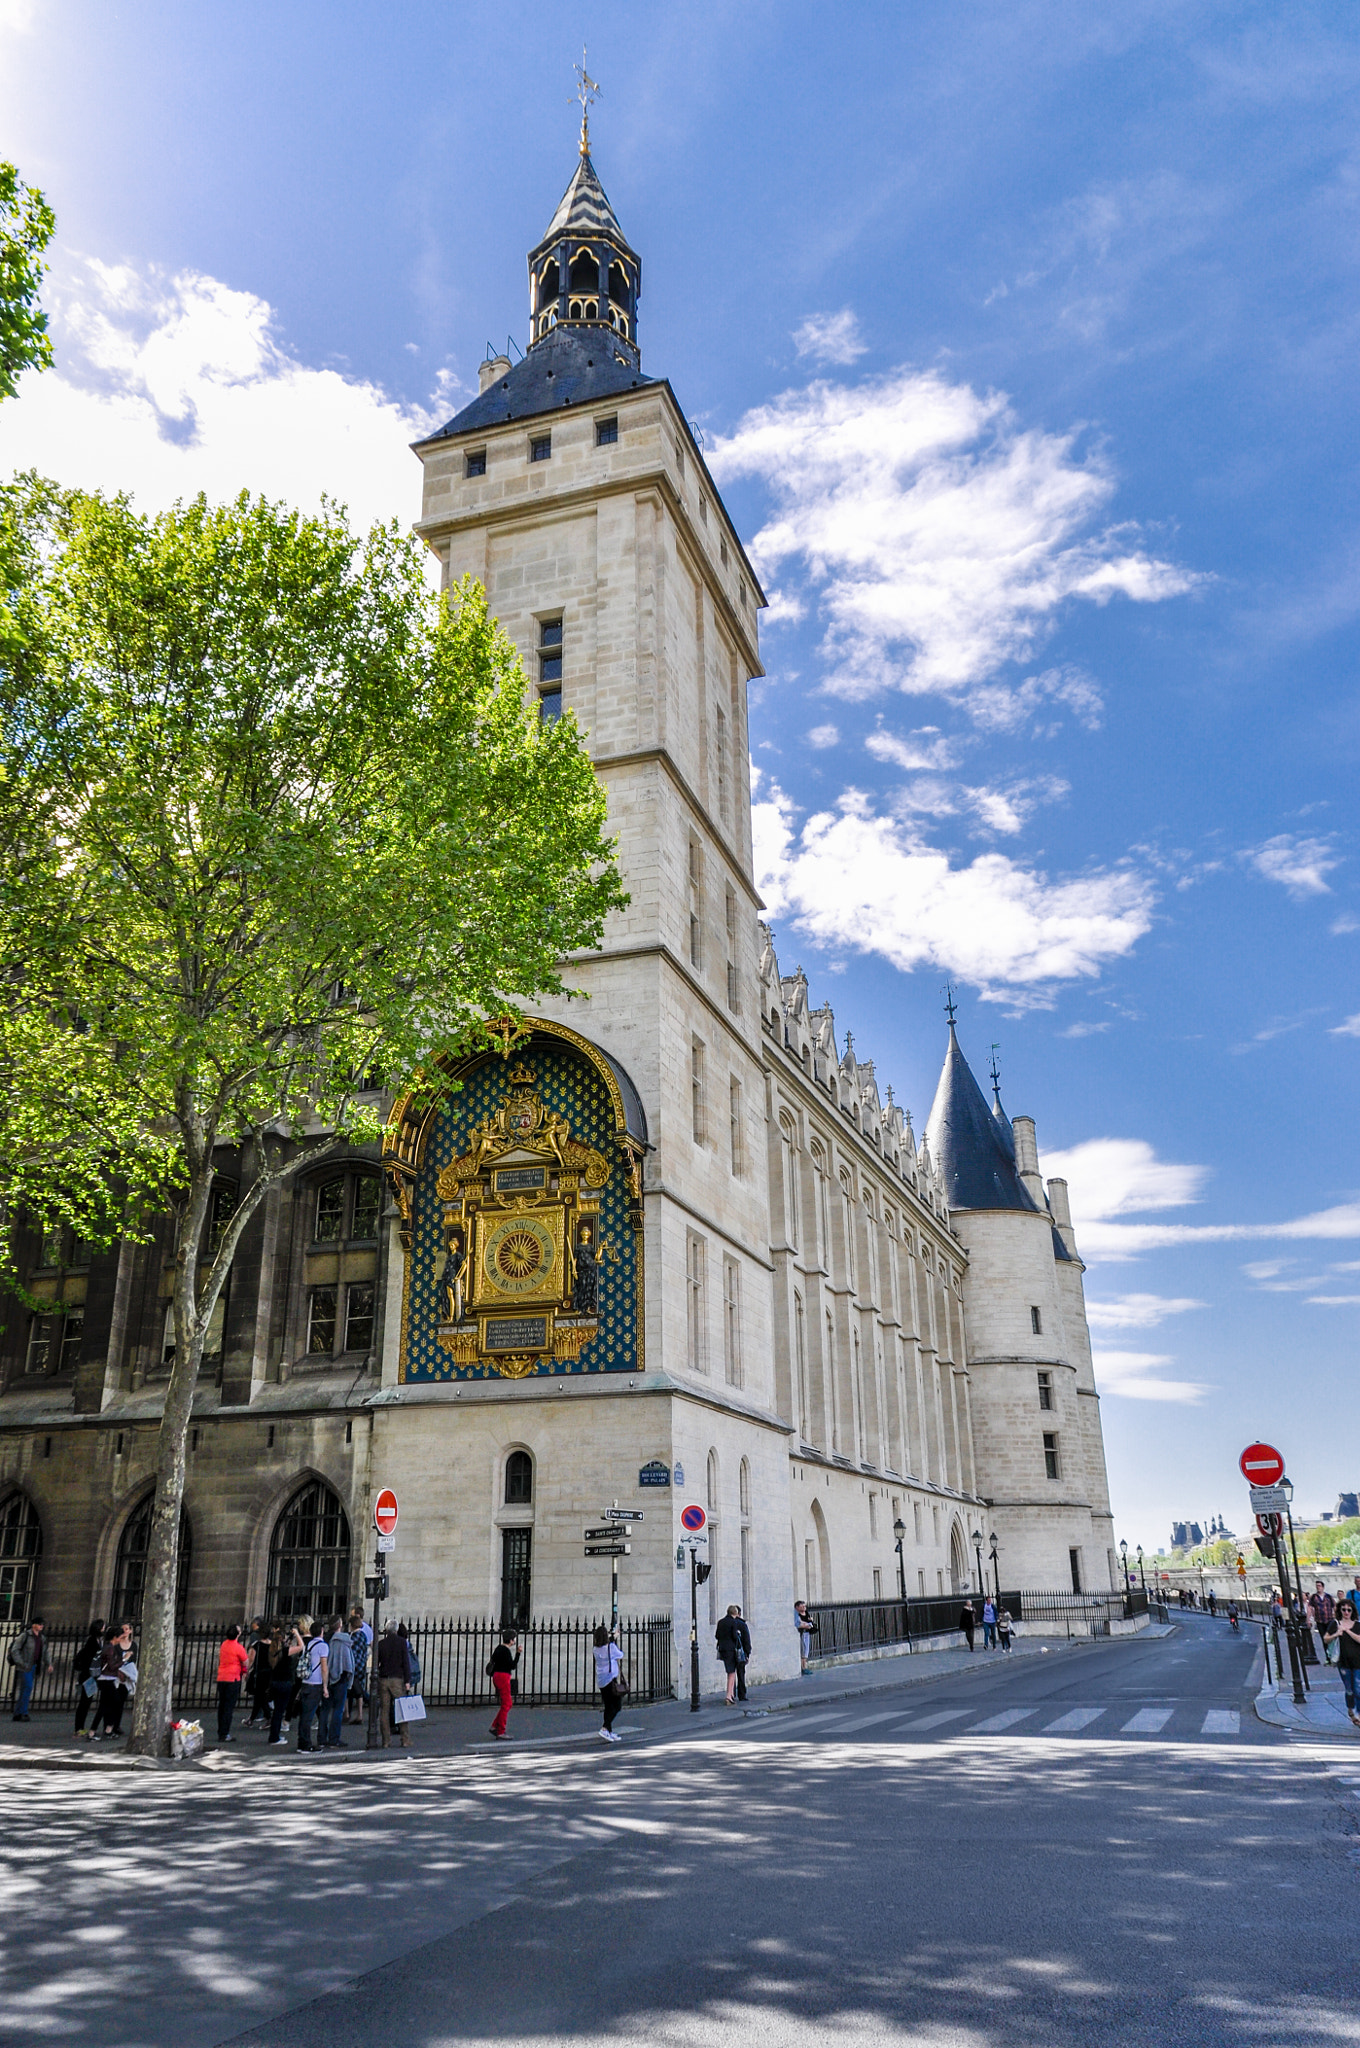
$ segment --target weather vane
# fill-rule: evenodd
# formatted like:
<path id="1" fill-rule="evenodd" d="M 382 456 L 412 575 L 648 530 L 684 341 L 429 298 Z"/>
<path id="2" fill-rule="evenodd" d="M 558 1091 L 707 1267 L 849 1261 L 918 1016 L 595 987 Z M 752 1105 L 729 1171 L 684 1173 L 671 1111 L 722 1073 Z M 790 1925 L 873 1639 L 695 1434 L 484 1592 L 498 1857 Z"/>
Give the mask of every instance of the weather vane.
<path id="1" fill-rule="evenodd" d="M 573 67 L 578 80 L 577 91 L 570 97 L 581 105 L 580 155 L 587 156 L 589 149 L 588 120 L 589 106 L 601 96 L 601 87 L 589 76 L 586 66 L 586 47 L 583 43 L 582 61 Z"/>
<path id="2" fill-rule="evenodd" d="M 992 1042 L 991 1049 L 992 1058 L 990 1072 L 994 1092 L 999 1092 L 999 1065 L 998 1061 L 999 1047 L 999 1042 Z"/>
<path id="3" fill-rule="evenodd" d="M 944 992 L 946 996 L 945 1011 L 951 1026 L 955 1023 L 957 1007 L 954 996 L 952 982 L 947 982 L 944 986 Z"/>

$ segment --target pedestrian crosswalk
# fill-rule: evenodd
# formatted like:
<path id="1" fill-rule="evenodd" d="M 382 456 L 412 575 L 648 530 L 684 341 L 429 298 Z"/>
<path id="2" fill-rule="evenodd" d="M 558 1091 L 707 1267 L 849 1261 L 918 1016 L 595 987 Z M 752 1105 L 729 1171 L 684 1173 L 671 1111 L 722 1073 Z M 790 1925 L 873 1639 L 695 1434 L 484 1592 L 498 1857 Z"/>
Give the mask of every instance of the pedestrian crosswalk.
<path id="1" fill-rule="evenodd" d="M 925 1712 L 900 1706 L 860 1714 L 851 1709 L 775 1715 L 745 1724 L 742 1732 L 784 1740 L 855 1740 L 872 1732 L 873 1739 L 909 1740 L 939 1731 L 962 1736 L 999 1736 L 1014 1730 L 1029 1736 L 1167 1736 L 1180 1740 L 1241 1735 L 1240 1709 L 1203 1708 L 1203 1704 L 1185 1701 L 1140 1707 L 1129 1716 L 1126 1705 L 1076 1706 L 1053 1715 L 1054 1701 L 1047 1707 L 1013 1707 L 988 1715 L 979 1707 L 951 1707 Z"/>

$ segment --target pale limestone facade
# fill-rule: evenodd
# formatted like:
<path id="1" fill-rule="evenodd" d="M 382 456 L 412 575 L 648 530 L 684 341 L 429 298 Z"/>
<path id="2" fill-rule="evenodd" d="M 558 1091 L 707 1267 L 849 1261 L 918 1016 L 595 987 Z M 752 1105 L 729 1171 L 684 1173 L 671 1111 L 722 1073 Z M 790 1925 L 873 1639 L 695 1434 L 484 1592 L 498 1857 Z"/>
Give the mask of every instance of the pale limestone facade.
<path id="1" fill-rule="evenodd" d="M 352 1527 L 351 1589 L 361 1578 L 375 1491 L 392 1484 L 402 1500 L 392 1597 L 406 1613 L 489 1613 L 500 1607 L 505 1531 L 531 1529 L 534 1614 L 603 1612 L 610 1565 L 583 1557 L 582 1532 L 613 1501 L 646 1511 L 620 1569 L 620 1605 L 631 1614 L 672 1610 L 682 1652 L 689 1625 L 689 1570 L 676 1568 L 680 1506 L 694 1500 L 709 1510 L 713 1568 L 700 1616 L 704 1684 L 717 1684 L 711 1623 L 735 1599 L 751 1621 L 758 1678 L 797 1670 L 792 1599 L 892 1599 L 900 1570 L 909 1597 L 951 1595 L 976 1583 L 973 1534 L 998 1535 L 1002 1584 L 1044 1590 L 1115 1583 L 1102 1441 L 1076 1250 L 1061 1184 L 1040 1185 L 1031 1127 L 1017 1119 L 1012 1154 L 1030 1206 L 954 1210 L 927 1148 L 797 975 L 782 976 L 753 883 L 746 686 L 758 674 L 761 590 L 669 384 L 642 377 L 632 336 L 598 375 L 607 333 L 583 323 L 565 401 L 540 377 L 532 410 L 498 418 L 498 393 L 520 387 L 503 358 L 488 366 L 479 401 L 418 451 L 424 478 L 420 531 L 450 584 L 474 576 L 540 688 L 547 626 L 558 627 L 561 704 L 576 717 L 605 787 L 630 905 L 610 918 L 602 949 L 569 967 L 586 996 L 543 1012 L 601 1048 L 627 1072 L 645 1106 L 643 1356 L 640 1371 L 415 1384 L 402 1378 L 403 1241 L 395 1209 L 362 1237 L 355 1193 L 338 1243 L 321 1246 L 312 1184 L 257 1218 L 241 1245 L 218 1355 L 197 1402 L 185 1505 L 192 1531 L 190 1616 L 262 1611 L 270 1605 L 269 1555 L 284 1507 L 310 1477 L 335 1490 Z M 43 1529 L 35 1587 L 50 1615 L 110 1611 L 128 1522 L 146 1496 L 163 1373 L 164 1265 L 160 1249 L 128 1247 L 58 1279 L 66 1302 L 85 1295 L 83 1339 L 37 1375 L 18 1335 L 0 1361 L 0 1490 L 32 1502 Z M 373 1288 L 371 1339 L 316 1354 L 304 1306 L 327 1279 Z M 532 1500 L 507 1504 L 507 1462 L 517 1450 L 532 1457 Z M 655 1460 L 675 1470 L 671 1490 L 639 1488 L 639 1469 Z M 636 323 L 636 279 L 623 277 L 614 317 Z M 376 1158 L 341 1163 L 357 1185 Z"/>

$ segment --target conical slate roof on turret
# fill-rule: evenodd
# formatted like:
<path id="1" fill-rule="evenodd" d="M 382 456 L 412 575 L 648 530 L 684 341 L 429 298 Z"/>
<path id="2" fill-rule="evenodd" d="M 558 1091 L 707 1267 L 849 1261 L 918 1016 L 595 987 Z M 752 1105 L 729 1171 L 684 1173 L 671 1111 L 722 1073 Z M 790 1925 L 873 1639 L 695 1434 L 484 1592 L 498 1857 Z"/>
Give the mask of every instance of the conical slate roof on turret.
<path id="1" fill-rule="evenodd" d="M 1007 1134 L 987 1103 L 963 1055 L 951 1019 L 946 1056 L 926 1130 L 927 1142 L 951 1210 L 1014 1209 L 1035 1212 L 1038 1206 L 1027 1191 L 1016 1170 L 1013 1145 L 1007 1145 Z"/>
<path id="2" fill-rule="evenodd" d="M 635 256 L 623 233 L 588 153 L 582 150 L 576 170 L 537 248 L 541 249 L 563 238 L 603 238 L 612 242 L 624 252 Z"/>

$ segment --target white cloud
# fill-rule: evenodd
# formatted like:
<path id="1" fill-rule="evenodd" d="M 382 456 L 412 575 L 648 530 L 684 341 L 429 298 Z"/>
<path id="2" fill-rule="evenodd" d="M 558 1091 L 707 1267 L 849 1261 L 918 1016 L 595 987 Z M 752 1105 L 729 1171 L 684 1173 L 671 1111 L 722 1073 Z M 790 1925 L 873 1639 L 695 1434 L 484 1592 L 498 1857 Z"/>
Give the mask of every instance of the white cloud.
<path id="1" fill-rule="evenodd" d="M 1347 935 L 1360 931 L 1360 918 L 1350 913 L 1343 913 L 1336 918 L 1329 928 L 1333 935 Z"/>
<path id="2" fill-rule="evenodd" d="M 32 30 L 36 19 L 36 0 L 0 0 L 0 33 L 26 34 Z"/>
<path id="3" fill-rule="evenodd" d="M 794 560 L 821 593 L 830 688 L 855 698 L 889 687 L 964 696 L 1009 661 L 1026 659 L 1075 597 L 1102 604 L 1115 595 L 1150 603 L 1192 588 L 1194 576 L 1147 553 L 1130 527 L 1092 528 L 1113 497 L 1114 479 L 1103 456 L 1075 457 L 1072 436 L 1022 430 L 999 394 L 982 395 L 935 374 L 900 370 L 850 389 L 819 381 L 747 413 L 732 435 L 716 442 L 709 461 L 720 479 L 751 475 L 764 480 L 777 508 L 751 548 L 764 578 Z"/>
<path id="4" fill-rule="evenodd" d="M 1310 896 L 1331 893 L 1325 876 L 1342 863 L 1329 840 L 1281 834 L 1252 849 L 1245 849 L 1241 857 L 1265 879 L 1281 884 L 1296 901 Z"/>
<path id="5" fill-rule="evenodd" d="M 1360 1011 L 1343 1020 L 1341 1024 L 1331 1028 L 1331 1035 L 1346 1035 L 1360 1038 Z"/>
<path id="6" fill-rule="evenodd" d="M 1176 1362 L 1173 1356 L 1129 1351 L 1104 1351 L 1095 1353 L 1093 1358 L 1098 1388 L 1102 1396 L 1194 1406 L 1212 1389 L 1207 1383 L 1158 1377 L 1162 1369 Z"/>
<path id="7" fill-rule="evenodd" d="M 1339 1306 L 1360 1306 L 1360 1295 L 1352 1294 L 1337 1296 L 1313 1295 L 1306 1298 L 1310 1305 Z"/>
<path id="8" fill-rule="evenodd" d="M 1106 1138 L 1089 1140 L 1067 1149 L 1042 1153 L 1043 1174 L 1067 1180 L 1075 1226 L 1081 1231 L 1094 1222 L 1130 1213 L 1162 1210 L 1196 1203 L 1209 1176 L 1207 1167 L 1162 1161 L 1148 1142 L 1141 1140 Z"/>
<path id="9" fill-rule="evenodd" d="M 168 276 L 89 262 L 64 274 L 51 298 L 58 368 L 23 378 L 18 397 L 0 409 L 0 469 L 35 468 L 67 484 L 131 492 L 143 510 L 202 492 L 223 501 L 244 488 L 312 508 L 323 494 L 347 503 L 357 524 L 395 516 L 409 523 L 419 507 L 419 470 L 407 444 L 439 423 L 435 415 L 401 405 L 372 383 L 301 363 L 276 337 L 272 310 L 262 299 L 195 272 Z"/>
<path id="10" fill-rule="evenodd" d="M 838 729 L 834 724 L 824 723 L 813 728 L 807 733 L 808 742 L 814 749 L 823 750 L 831 748 L 838 744 L 840 736 Z"/>
<path id="11" fill-rule="evenodd" d="M 752 809 L 757 884 L 773 915 L 790 914 L 802 931 L 830 946 L 880 954 L 904 972 L 926 964 L 942 967 L 989 996 L 1044 1004 L 1051 983 L 1099 972 L 1107 960 L 1127 954 L 1151 924 L 1151 895 L 1142 879 L 1127 871 L 1100 871 L 1058 883 L 997 853 L 982 854 L 962 868 L 918 836 L 909 821 L 874 815 L 865 796 L 846 791 L 835 809 L 809 817 L 799 829 L 791 800 L 774 784 Z"/>
<path id="12" fill-rule="evenodd" d="M 970 694 L 968 708 L 972 719 L 985 730 L 1012 733 L 1033 721 L 1037 736 L 1052 736 L 1062 725 L 1052 717 L 1053 706 L 1064 706 L 1084 729 L 1091 731 L 1101 728 L 1105 703 L 1096 682 L 1079 668 L 1067 666 L 1047 670 L 1014 686 L 991 684 L 976 687 Z"/>
<path id="13" fill-rule="evenodd" d="M 1087 1300 L 1088 1323 L 1095 1329 L 1154 1328 L 1169 1317 L 1208 1306 L 1205 1302 L 1194 1298 L 1163 1297 L 1148 1293 L 1132 1293 L 1104 1302 Z"/>
<path id="14" fill-rule="evenodd" d="M 867 347 L 860 336 L 857 317 L 852 309 L 847 308 L 835 313 L 820 313 L 809 315 L 794 333 L 793 337 L 798 355 L 822 363 L 848 365 L 866 353 Z"/>
<path id="15" fill-rule="evenodd" d="M 1106 1032 L 1113 1027 L 1113 1020 L 1108 1019 L 1100 1021 L 1078 1021 L 1063 1029 L 1058 1035 L 1063 1038 L 1072 1039 L 1079 1039 Z"/>
<path id="16" fill-rule="evenodd" d="M 910 770 L 946 770 L 958 765 L 959 749 L 957 741 L 941 733 L 938 727 L 928 726 L 917 729 L 904 738 L 884 730 L 880 727 L 865 740 L 866 750 L 876 758 Z"/>

